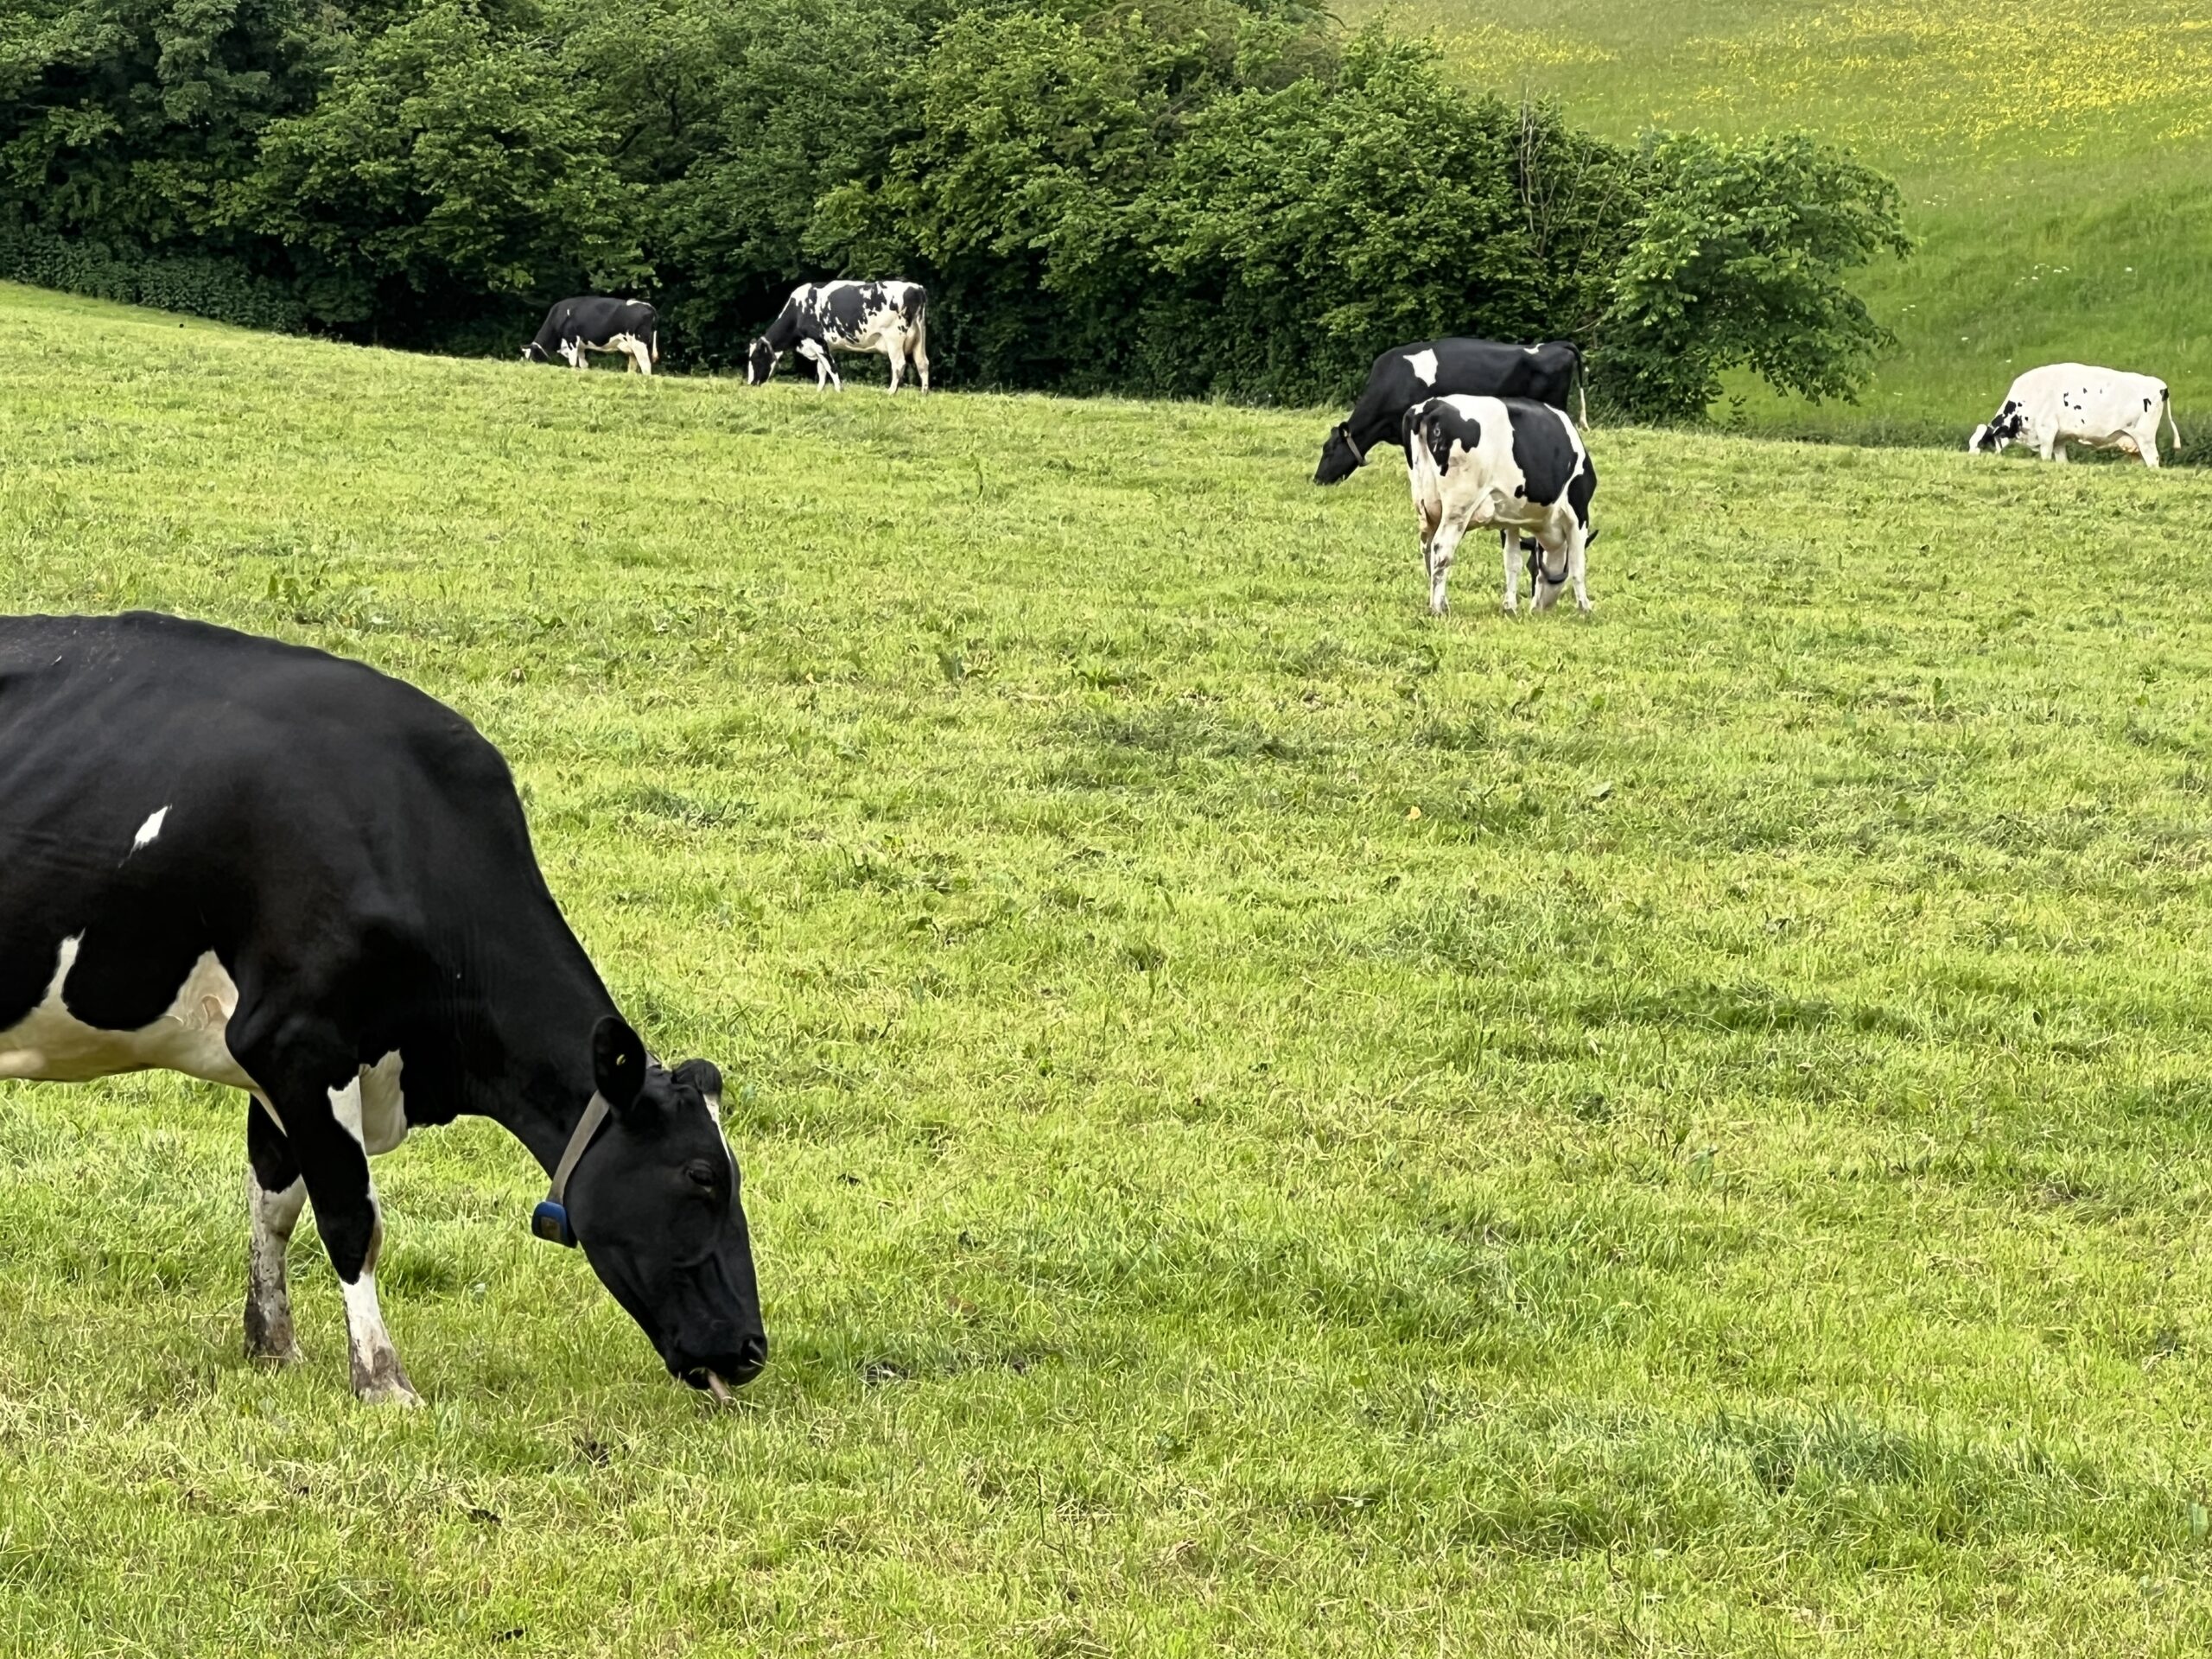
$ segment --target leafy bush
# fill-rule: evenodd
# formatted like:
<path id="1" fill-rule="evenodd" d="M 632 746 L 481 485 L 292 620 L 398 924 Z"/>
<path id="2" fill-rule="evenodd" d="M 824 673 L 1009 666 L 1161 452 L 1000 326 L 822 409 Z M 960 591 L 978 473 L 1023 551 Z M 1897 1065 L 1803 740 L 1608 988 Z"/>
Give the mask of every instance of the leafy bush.
<path id="1" fill-rule="evenodd" d="M 276 332 L 299 332 L 307 321 L 304 308 L 287 286 L 252 274 L 236 260 L 200 256 L 153 256 L 113 250 L 99 241 L 65 238 L 40 230 L 20 228 L 0 230 L 0 279 L 210 318 L 242 327 Z"/>
<path id="2" fill-rule="evenodd" d="M 1718 394 L 1721 371 L 1745 364 L 1777 388 L 1815 398 L 1853 395 L 1868 379 L 1877 351 L 1893 341 L 1844 283 L 1845 273 L 1880 253 L 1908 253 L 1894 183 L 1800 133 L 1738 142 L 1694 132 L 1668 135 L 1652 147 L 1649 196 L 1615 282 L 1617 296 L 1602 325 L 1602 360 L 1614 398 L 1641 416 L 1677 418 L 1700 416 Z"/>

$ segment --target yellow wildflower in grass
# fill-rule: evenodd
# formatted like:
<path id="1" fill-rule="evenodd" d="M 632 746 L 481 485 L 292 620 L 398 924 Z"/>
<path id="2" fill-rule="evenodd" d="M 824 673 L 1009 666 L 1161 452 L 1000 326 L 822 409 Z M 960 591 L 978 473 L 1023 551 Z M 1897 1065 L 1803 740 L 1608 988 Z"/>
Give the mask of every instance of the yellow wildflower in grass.
<path id="1" fill-rule="evenodd" d="M 1865 151 L 1903 160 L 2077 155 L 2121 129 L 2133 142 L 2192 139 L 2212 129 L 2212 25 L 2176 6 L 2149 8 L 2098 0 L 2059 8 L 1967 0 L 1941 10 L 1902 3 L 1845 5 L 1732 38 L 1690 41 L 1681 53 L 1699 86 L 1688 97 L 1694 112 L 1706 118 L 1789 114 Z"/>

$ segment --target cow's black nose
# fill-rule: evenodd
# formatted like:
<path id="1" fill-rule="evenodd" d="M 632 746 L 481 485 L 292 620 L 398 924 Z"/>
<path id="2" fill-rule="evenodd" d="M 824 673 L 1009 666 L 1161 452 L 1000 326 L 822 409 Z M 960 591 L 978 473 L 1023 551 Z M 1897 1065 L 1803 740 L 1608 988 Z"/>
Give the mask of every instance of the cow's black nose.
<path id="1" fill-rule="evenodd" d="M 753 1380 L 765 1367 L 767 1360 L 768 1346 L 765 1334 L 747 1337 L 741 1343 L 736 1357 L 734 1369 L 729 1379 L 732 1382 L 742 1383 Z"/>

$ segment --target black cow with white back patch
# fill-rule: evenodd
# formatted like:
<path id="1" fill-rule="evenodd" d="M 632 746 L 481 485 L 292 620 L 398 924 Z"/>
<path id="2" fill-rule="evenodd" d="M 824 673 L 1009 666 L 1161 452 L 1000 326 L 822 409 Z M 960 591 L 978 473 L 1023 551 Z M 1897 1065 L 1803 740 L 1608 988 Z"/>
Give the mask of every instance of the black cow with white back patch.
<path id="1" fill-rule="evenodd" d="M 369 1401 L 416 1398 L 382 1319 L 374 1283 L 385 1227 L 368 1161 L 420 1128 L 474 1114 L 503 1124 L 556 1179 L 536 1230 L 575 1243 L 678 1378 L 721 1395 L 760 1371 L 767 1354 L 738 1167 L 719 1122 L 721 1076 L 704 1060 L 661 1067 L 625 1020 L 545 887 L 505 761 L 464 719 L 423 693 L 357 663 L 194 622 L 137 613 L 111 618 L 0 618 L 0 1077 L 72 1082 L 161 1068 L 245 1090 L 251 1240 L 245 1335 L 250 1356 L 296 1359 L 285 1248 L 308 1202 L 343 1289 L 355 1393 Z"/>
<path id="2" fill-rule="evenodd" d="M 1598 479 L 1580 434 L 1564 410 L 1531 400 L 1452 396 L 1424 401 L 1405 413 L 1402 429 L 1433 614 L 1446 613 L 1446 581 L 1458 545 L 1469 526 L 1497 526 L 1504 535 L 1503 608 L 1508 615 L 1518 613 L 1516 535 L 1527 532 L 1538 545 L 1531 563 L 1533 609 L 1548 610 L 1571 582 L 1580 610 L 1588 613 L 1585 550 L 1594 536 L 1589 517 Z"/>
<path id="3" fill-rule="evenodd" d="M 626 359 L 626 371 L 651 376 L 658 359 L 657 310 L 650 304 L 640 301 L 591 296 L 565 299 L 551 307 L 536 337 L 522 349 L 524 361 L 564 361 L 574 370 L 586 369 L 588 353 L 620 354 Z"/>
<path id="4" fill-rule="evenodd" d="M 890 391 L 895 394 L 910 359 L 924 393 L 930 389 L 930 364 L 927 353 L 927 295 L 921 284 L 902 281 L 840 281 L 795 289 L 777 317 L 748 349 L 747 385 L 765 385 L 772 376 L 783 353 L 789 351 L 816 365 L 818 387 L 842 385 L 831 357 L 841 350 L 879 353 L 890 362 Z"/>
<path id="5" fill-rule="evenodd" d="M 1564 410 L 1584 378 L 1580 348 L 1567 341 L 1527 346 L 1464 338 L 1446 338 L 1395 347 L 1378 357 L 1350 415 L 1327 435 L 1314 482 L 1331 486 L 1350 477 L 1381 444 L 1401 445 L 1405 412 L 1427 399 L 1452 395 L 1529 398 Z M 1582 423 L 1586 425 L 1586 391 L 1582 397 Z"/>

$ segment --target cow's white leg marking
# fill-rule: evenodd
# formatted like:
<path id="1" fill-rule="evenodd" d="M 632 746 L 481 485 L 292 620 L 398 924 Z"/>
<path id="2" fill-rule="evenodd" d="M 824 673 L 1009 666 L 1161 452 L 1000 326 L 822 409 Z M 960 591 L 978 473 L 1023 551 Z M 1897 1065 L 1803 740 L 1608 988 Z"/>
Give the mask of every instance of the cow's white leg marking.
<path id="1" fill-rule="evenodd" d="M 134 836 L 130 851 L 133 855 L 151 844 L 162 833 L 170 806 L 164 805 L 149 815 Z"/>
<path id="2" fill-rule="evenodd" d="M 355 1281 L 341 1284 L 347 1325 L 353 1384 L 355 1394 L 365 1403 L 420 1404 L 382 1320 L 372 1267 L 365 1266 Z"/>
<path id="3" fill-rule="evenodd" d="M 2158 422 L 2154 417 L 2148 424 L 2147 429 L 2139 429 L 2133 435 L 2135 448 L 2147 467 L 2152 469 L 2158 469 L 2162 464 L 2158 445 Z"/>
<path id="4" fill-rule="evenodd" d="M 288 1247 L 307 1199 L 305 1180 L 297 1178 L 288 1186 L 273 1192 L 263 1188 L 249 1160 L 246 1180 L 251 1225 L 245 1330 L 249 1357 L 290 1363 L 301 1358 L 289 1307 L 286 1257 Z"/>
<path id="5" fill-rule="evenodd" d="M 906 346 L 903 334 L 895 336 L 884 348 L 883 353 L 887 358 L 889 366 L 889 393 L 894 396 L 899 386 L 905 366 Z"/>
<path id="6" fill-rule="evenodd" d="M 1518 537 L 1510 531 L 1502 531 L 1503 582 L 1502 608 L 1506 615 L 1518 615 L 1518 580 L 1520 569 Z"/>
<path id="7" fill-rule="evenodd" d="M 383 1321 L 373 1279 L 385 1231 L 372 1176 L 365 1193 L 373 1219 L 370 1244 L 358 1279 L 341 1282 L 347 1324 L 353 1385 L 356 1395 L 366 1402 L 420 1404 Z M 352 1083 L 328 1094 L 334 1118 L 368 1153 L 374 1151 L 366 1129 L 372 1113 L 380 1116 L 397 1096 L 398 1055 L 388 1054 L 374 1068 L 364 1068 Z M 364 1087 L 373 1074 L 380 1080 L 372 1087 Z"/>
<path id="8" fill-rule="evenodd" d="M 930 363 L 926 350 L 926 315 L 918 320 L 910 337 L 910 354 L 918 378 L 920 391 L 926 395 L 930 389 Z"/>
<path id="9" fill-rule="evenodd" d="M 1586 615 L 1592 609 L 1586 591 L 1586 576 L 1587 531 L 1579 524 L 1573 528 L 1569 547 L 1569 571 L 1579 611 Z"/>

